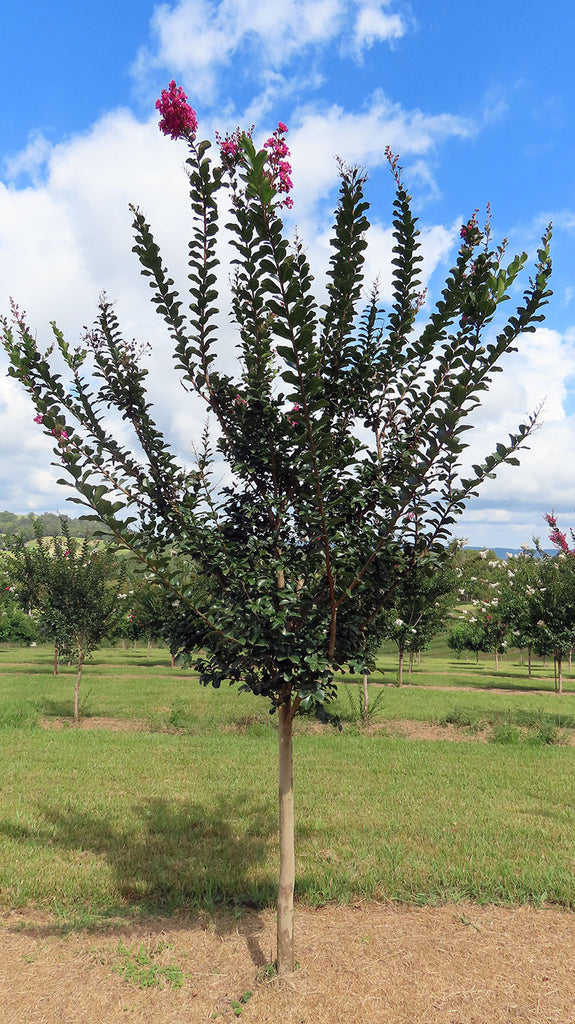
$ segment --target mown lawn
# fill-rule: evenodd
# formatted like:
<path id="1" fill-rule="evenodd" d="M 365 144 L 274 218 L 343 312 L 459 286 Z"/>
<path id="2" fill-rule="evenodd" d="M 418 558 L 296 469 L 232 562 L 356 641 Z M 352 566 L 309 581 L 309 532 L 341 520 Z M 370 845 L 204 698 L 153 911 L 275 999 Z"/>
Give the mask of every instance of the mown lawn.
<path id="1" fill-rule="evenodd" d="M 171 668 L 165 651 L 111 649 L 96 653 L 85 672 L 82 697 L 85 719 L 114 719 L 126 728 L 75 728 L 70 721 L 74 669 L 52 676 L 49 648 L 0 650 L 0 899 L 2 907 L 42 906 L 74 920 L 164 912 L 180 906 L 212 908 L 221 903 L 263 906 L 274 902 L 277 879 L 277 733 L 265 702 L 230 688 L 203 690 L 191 674 Z M 575 725 L 573 695 L 500 692 L 500 679 L 486 662 L 481 686 L 469 691 L 371 686 L 371 701 L 382 693 L 372 727 L 364 732 L 353 719 L 346 687 L 342 684 L 336 708 L 343 718 L 343 731 L 301 721 L 295 739 L 297 898 L 312 904 L 361 898 L 425 903 L 468 898 L 483 902 L 554 903 L 575 908 L 575 748 L 561 742 Z M 466 744 L 398 739 L 386 733 L 386 724 L 398 719 L 456 723 L 472 737 Z M 440 686 L 457 671 L 449 657 L 431 652 L 421 666 Z M 497 742 L 474 741 L 473 730 L 488 722 Z"/>

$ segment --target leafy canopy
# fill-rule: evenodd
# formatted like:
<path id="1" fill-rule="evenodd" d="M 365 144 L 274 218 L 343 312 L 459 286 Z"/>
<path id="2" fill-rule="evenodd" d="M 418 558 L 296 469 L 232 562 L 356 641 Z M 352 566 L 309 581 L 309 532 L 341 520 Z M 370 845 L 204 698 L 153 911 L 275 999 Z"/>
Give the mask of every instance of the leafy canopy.
<path id="1" fill-rule="evenodd" d="M 365 174 L 342 163 L 324 304 L 318 303 L 304 246 L 287 238 L 282 219 L 286 147 L 257 150 L 249 133 L 226 138 L 217 157 L 185 126 L 191 213 L 188 296 L 182 298 L 161 258 L 160 249 L 141 211 L 133 207 L 134 249 L 173 342 L 174 372 L 186 389 L 201 398 L 216 427 L 213 437 L 207 428 L 194 467 L 184 467 L 152 414 L 143 352 L 123 337 L 112 303 L 102 296 L 97 322 L 80 347 L 71 347 L 53 323 L 54 339 L 67 375 L 57 373 L 50 350 L 43 354 L 18 307 L 3 326 L 11 373 L 28 390 L 45 431 L 52 435 L 64 483 L 74 485 L 78 498 L 190 611 L 181 647 L 197 664 L 203 683 L 238 682 L 273 703 L 324 716 L 335 669 L 369 667 L 369 630 L 392 599 L 401 575 L 420 561 L 439 561 L 455 520 L 486 477 L 504 463 L 515 463 L 534 425 L 534 416 L 465 475 L 461 470 L 470 418 L 505 354 L 515 350 L 520 335 L 535 328 L 548 297 L 550 230 L 545 233 L 533 273 L 517 309 L 499 329 L 494 317 L 527 263 L 525 252 L 506 262 L 504 245 L 495 248 L 474 217 L 462 228 L 460 248 L 437 304 L 424 322 L 417 221 L 395 157 L 388 155 L 395 180 L 392 304 L 385 312 L 376 287 L 364 301 L 364 264 L 369 228 Z M 237 330 L 238 371 L 233 375 L 218 368 L 220 212 L 228 195 L 227 242 L 235 249 L 230 311 Z M 205 597 L 172 566 L 174 552 L 215 581 Z M 133 432 L 133 444 L 121 442 L 108 412 L 118 412 Z M 222 459 L 228 468 L 227 485 L 218 487 Z M 283 125 L 267 143 L 283 138 Z M 275 173 L 283 160 L 284 178 Z"/>

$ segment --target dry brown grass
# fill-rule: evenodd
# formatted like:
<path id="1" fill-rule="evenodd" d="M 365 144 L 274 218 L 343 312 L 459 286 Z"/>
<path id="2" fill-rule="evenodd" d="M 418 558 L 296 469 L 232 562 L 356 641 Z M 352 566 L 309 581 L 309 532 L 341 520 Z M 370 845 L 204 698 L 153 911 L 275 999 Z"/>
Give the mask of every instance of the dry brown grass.
<path id="1" fill-rule="evenodd" d="M 368 904 L 315 910 L 298 907 L 296 921 L 298 971 L 282 984 L 261 975 L 274 947 L 274 913 L 247 912 L 238 920 L 223 914 L 211 919 L 182 917 L 109 931 L 64 933 L 47 917 L 9 913 L 0 920 L 0 1022 L 6 1024 L 178 1024 L 215 1020 L 227 1023 L 237 1019 L 232 1004 L 248 991 L 254 993 L 243 1006 L 240 1019 L 250 1024 L 505 1024 L 575 1024 L 575 914 L 551 909 L 478 907 L 473 905 L 412 908 Z M 186 977 L 182 989 L 135 988 L 114 972 L 120 942 L 132 949 L 168 944 L 167 956 L 179 965 Z"/>

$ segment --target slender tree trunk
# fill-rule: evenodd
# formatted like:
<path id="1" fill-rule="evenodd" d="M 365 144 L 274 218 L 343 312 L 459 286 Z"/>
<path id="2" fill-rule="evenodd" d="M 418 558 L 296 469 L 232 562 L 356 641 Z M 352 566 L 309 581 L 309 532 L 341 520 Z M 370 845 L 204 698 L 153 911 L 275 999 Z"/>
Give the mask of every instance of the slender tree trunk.
<path id="1" fill-rule="evenodd" d="M 496 645 L 495 650 L 495 668 L 497 671 L 499 666 L 498 657 L 498 648 Z"/>
<path id="2" fill-rule="evenodd" d="M 399 650 L 398 677 L 398 687 L 402 687 L 403 677 L 403 667 L 404 651 L 403 647 L 400 647 Z"/>
<path id="3" fill-rule="evenodd" d="M 530 643 L 528 646 L 528 677 L 531 678 L 532 672 L 532 646 Z"/>
<path id="4" fill-rule="evenodd" d="M 555 656 L 556 672 L 556 692 L 561 696 L 563 691 L 562 686 L 562 653 L 560 652 Z"/>
<path id="5" fill-rule="evenodd" d="M 280 872 L 277 905 L 277 970 L 279 977 L 293 972 L 294 966 L 293 937 L 293 908 L 295 876 L 294 818 L 293 795 L 293 756 L 291 699 L 279 705 L 279 836 Z"/>
<path id="6" fill-rule="evenodd" d="M 409 657 L 409 668 L 408 670 L 410 675 L 413 671 L 414 653 L 414 652 L 410 650 Z"/>
<path id="7" fill-rule="evenodd" d="M 55 642 L 54 651 L 53 675 L 58 675 L 58 669 L 59 653 L 58 644 L 59 643 Z"/>
<path id="8" fill-rule="evenodd" d="M 84 657 L 80 652 L 78 662 L 78 670 L 74 690 L 74 718 L 76 723 L 79 722 L 79 694 Z"/>
<path id="9" fill-rule="evenodd" d="M 362 680 L 363 698 L 362 716 L 364 725 L 368 722 L 369 705 L 368 682 L 368 677 L 365 673 Z"/>

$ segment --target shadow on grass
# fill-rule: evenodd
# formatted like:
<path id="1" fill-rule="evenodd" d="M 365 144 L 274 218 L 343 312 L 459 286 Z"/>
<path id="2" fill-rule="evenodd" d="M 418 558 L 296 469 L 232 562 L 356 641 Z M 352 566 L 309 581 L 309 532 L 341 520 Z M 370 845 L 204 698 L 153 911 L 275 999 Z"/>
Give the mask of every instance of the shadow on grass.
<path id="1" fill-rule="evenodd" d="M 87 863 L 85 883 L 86 906 L 100 901 L 101 910 L 93 915 L 78 907 L 82 894 L 82 880 L 76 878 L 70 884 L 72 892 L 59 922 L 45 926 L 53 935 L 80 928 L 100 930 L 119 920 L 168 915 L 180 910 L 195 915 L 216 915 L 220 928 L 235 928 L 248 912 L 250 936 L 246 940 L 259 966 L 266 962 L 254 939 L 258 926 L 256 910 L 274 905 L 278 881 L 260 867 L 268 861 L 269 846 L 276 838 L 276 818 L 267 798 L 221 795 L 206 806 L 176 798 L 149 798 L 131 808 L 129 819 L 123 822 L 100 813 L 45 804 L 38 807 L 43 819 L 33 830 L 12 821 L 0 821 L 0 835 L 22 844 L 33 843 L 79 855 L 90 853 L 111 867 L 119 900 L 112 895 L 104 907 L 105 893 L 94 894 Z M 72 857 L 69 874 L 76 875 L 76 860 Z"/>
<path id="2" fill-rule="evenodd" d="M 99 859 L 103 858 L 113 870 L 116 886 L 124 905 L 109 907 L 115 914 L 130 909 L 148 914 L 170 912 L 179 908 L 213 911 L 217 905 L 266 907 L 275 899 L 276 881 L 270 877 L 262 877 L 258 867 L 268 859 L 268 847 L 275 837 L 276 821 L 268 800 L 245 795 L 231 796 L 222 795 L 205 806 L 176 798 L 147 798 L 131 808 L 126 820 L 77 808 L 66 808 L 45 804 L 39 807 L 44 823 L 33 829 L 0 822 L 0 833 L 14 839 L 80 853 L 90 852 Z"/>

